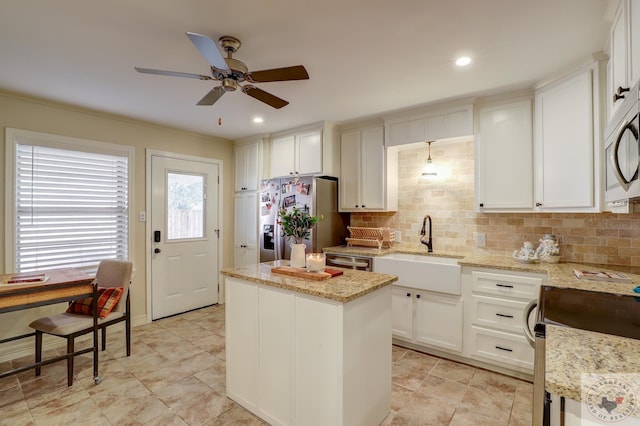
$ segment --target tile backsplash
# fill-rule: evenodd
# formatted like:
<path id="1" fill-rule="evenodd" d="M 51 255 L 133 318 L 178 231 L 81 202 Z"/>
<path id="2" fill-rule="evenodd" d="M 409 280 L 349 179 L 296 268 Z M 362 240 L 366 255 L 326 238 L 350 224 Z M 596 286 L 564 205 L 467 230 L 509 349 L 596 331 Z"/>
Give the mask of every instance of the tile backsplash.
<path id="1" fill-rule="evenodd" d="M 474 148 L 473 141 L 457 142 L 436 142 L 431 145 L 431 157 L 435 166 L 448 171 L 444 177 L 440 170 L 436 179 L 424 180 L 420 177 L 427 153 L 427 145 L 400 151 L 399 156 L 399 210 L 393 213 L 351 213 L 351 226 L 386 227 L 401 231 L 402 242 L 419 244 L 423 217 L 428 214 L 432 217 L 434 250 L 479 253 L 497 255 L 510 255 L 526 241 L 532 241 L 536 247 L 539 239 L 545 234 L 554 234 L 558 238 L 562 261 L 631 266 L 640 266 L 640 213 L 626 214 L 598 213 L 478 213 L 474 211 Z M 486 233 L 486 247 L 476 247 L 476 233 Z"/>

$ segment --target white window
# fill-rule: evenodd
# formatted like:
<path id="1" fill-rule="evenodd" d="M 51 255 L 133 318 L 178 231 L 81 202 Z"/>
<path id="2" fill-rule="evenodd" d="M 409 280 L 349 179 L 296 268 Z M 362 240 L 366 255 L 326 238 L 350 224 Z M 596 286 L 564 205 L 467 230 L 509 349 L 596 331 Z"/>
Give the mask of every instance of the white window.
<path id="1" fill-rule="evenodd" d="M 7 181 L 6 230 L 7 234 L 6 261 L 6 271 L 21 272 L 69 267 L 74 267 L 91 270 L 103 259 L 128 259 L 131 252 L 131 216 L 130 212 L 131 182 L 132 148 L 122 146 L 13 129 L 7 129 Z"/>

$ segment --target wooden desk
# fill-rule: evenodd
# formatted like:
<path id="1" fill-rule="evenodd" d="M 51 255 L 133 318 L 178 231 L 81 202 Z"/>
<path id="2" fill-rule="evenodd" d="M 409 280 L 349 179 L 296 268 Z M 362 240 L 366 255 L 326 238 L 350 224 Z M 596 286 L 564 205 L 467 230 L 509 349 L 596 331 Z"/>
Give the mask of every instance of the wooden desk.
<path id="1" fill-rule="evenodd" d="M 89 297 L 93 297 L 93 347 L 88 348 L 38 362 L 9 371 L 0 373 L 1 378 L 58 361 L 65 360 L 72 356 L 93 352 L 94 381 L 97 385 L 101 380 L 98 374 L 98 337 L 97 304 L 97 285 L 93 284 L 94 278 L 76 269 L 67 268 L 54 270 L 38 271 L 38 273 L 44 273 L 48 278 L 45 282 L 33 283 L 4 284 L 11 277 L 19 276 L 22 274 L 10 274 L 0 275 L 0 313 L 15 311 Z M 0 344 L 29 337 L 35 336 L 35 332 L 0 340 Z M 34 273 L 27 273 L 21 275 L 31 275 Z"/>

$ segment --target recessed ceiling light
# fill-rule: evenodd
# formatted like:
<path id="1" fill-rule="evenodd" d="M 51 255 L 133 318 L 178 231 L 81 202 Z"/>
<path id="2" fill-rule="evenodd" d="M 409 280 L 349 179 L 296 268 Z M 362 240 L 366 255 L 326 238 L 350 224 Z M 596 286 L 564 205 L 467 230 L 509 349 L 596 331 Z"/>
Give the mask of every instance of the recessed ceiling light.
<path id="1" fill-rule="evenodd" d="M 459 58 L 456 61 L 456 65 L 459 66 L 465 66 L 471 63 L 471 58 L 466 56 L 464 56 Z"/>
<path id="2" fill-rule="evenodd" d="M 263 123 L 263 121 L 264 121 L 262 117 L 254 117 L 253 120 L 254 123 Z"/>

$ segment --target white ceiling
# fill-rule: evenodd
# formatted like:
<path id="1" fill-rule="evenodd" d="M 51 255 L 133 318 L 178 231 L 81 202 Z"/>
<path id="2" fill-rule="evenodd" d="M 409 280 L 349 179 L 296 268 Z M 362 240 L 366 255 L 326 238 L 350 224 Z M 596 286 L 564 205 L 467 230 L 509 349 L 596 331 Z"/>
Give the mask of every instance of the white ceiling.
<path id="1" fill-rule="evenodd" d="M 525 87 L 590 61 L 592 53 L 603 50 L 607 39 L 612 0 L 253 0 L 231 1 L 212 0 L 0 0 L 0 89 L 11 91 L 229 139 L 274 132 L 324 120 L 342 122 L 449 99 Z M 208 35 L 216 41 L 221 34 L 238 37 L 243 45 L 233 57 L 246 63 L 251 71 L 302 64 L 307 68 L 311 80 L 255 84 L 262 89 L 291 102 L 278 111 L 238 91 L 225 94 L 213 107 L 195 105 L 217 82 L 135 73 L 134 66 L 209 75 L 209 65 L 185 35 L 187 31 Z M 473 64 L 463 69 L 456 68 L 453 61 L 462 53 L 473 57 Z M 253 116 L 265 117 L 262 126 L 251 123 Z"/>

